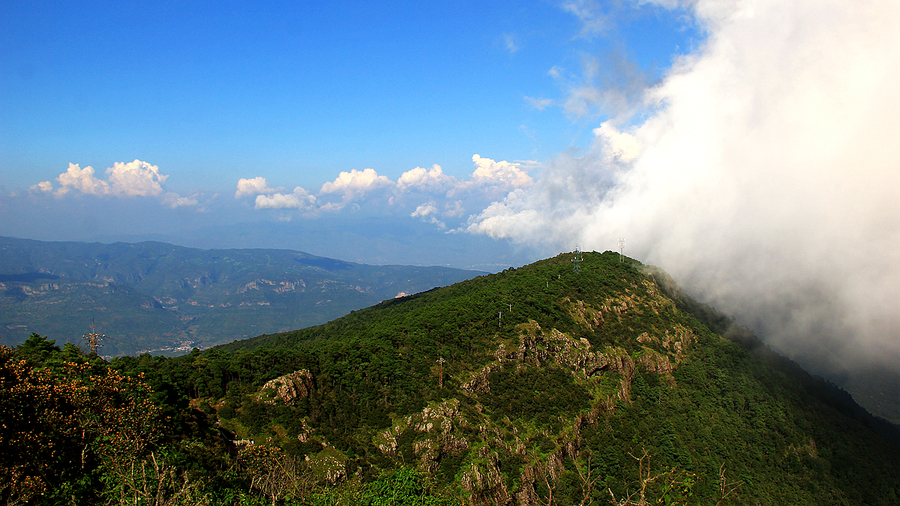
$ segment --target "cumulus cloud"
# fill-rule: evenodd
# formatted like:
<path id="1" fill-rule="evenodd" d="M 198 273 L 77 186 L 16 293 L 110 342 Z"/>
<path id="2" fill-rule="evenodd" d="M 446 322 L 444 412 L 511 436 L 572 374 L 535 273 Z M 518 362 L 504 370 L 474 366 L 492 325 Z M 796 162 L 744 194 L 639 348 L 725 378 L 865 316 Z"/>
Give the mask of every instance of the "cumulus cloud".
<path id="1" fill-rule="evenodd" d="M 624 163 L 628 163 L 636 159 L 640 153 L 641 147 L 640 141 L 633 135 L 626 132 L 621 132 L 608 121 L 593 130 L 594 135 L 599 139 L 600 145 L 600 151 L 605 157 L 604 161 L 609 164 Z"/>
<path id="2" fill-rule="evenodd" d="M 48 181 L 42 181 L 30 187 L 31 190 L 46 193 L 51 193 L 53 190 L 53 186 L 52 182 Z"/>
<path id="3" fill-rule="evenodd" d="M 182 197 L 176 193 L 165 191 L 164 184 L 169 176 L 160 173 L 159 167 L 136 159 L 131 162 L 117 162 L 105 171 L 107 180 L 97 178 L 94 167 L 88 166 L 82 169 L 79 164 L 70 163 L 66 171 L 55 179 L 60 185 L 55 191 L 52 181 L 44 181 L 32 186 L 31 190 L 46 193 L 52 193 L 58 197 L 73 193 L 95 196 L 134 197 L 158 197 L 161 203 L 171 208 L 191 206 L 195 206 L 199 203 L 195 197 Z"/>
<path id="4" fill-rule="evenodd" d="M 364 193 L 373 189 L 389 186 L 393 184 L 386 176 L 378 175 L 374 169 L 367 168 L 362 171 L 354 169 L 349 172 L 344 171 L 340 172 L 339 176 L 332 182 L 326 182 L 319 191 L 324 194 L 334 193 L 353 194 Z"/>
<path id="5" fill-rule="evenodd" d="M 373 169 L 368 168 L 361 171 L 355 169 L 348 172 L 342 171 L 334 181 L 324 183 L 318 194 L 311 193 L 299 186 L 290 193 L 285 192 L 283 188 L 271 188 L 265 177 L 243 178 L 239 179 L 234 198 L 255 197 L 255 209 L 296 209 L 306 211 L 333 211 L 342 209 L 351 204 L 355 207 L 373 191 L 388 188 L 397 188 L 397 184 L 385 177 L 380 175 Z M 436 170 L 429 171 L 421 170 L 425 174 L 421 176 L 414 170 L 406 175 L 404 187 L 429 184 L 429 173 L 440 173 L 440 167 L 436 166 Z M 339 201 L 334 201 L 333 197 L 338 197 Z"/>
<path id="6" fill-rule="evenodd" d="M 467 230 L 557 249 L 616 249 L 618 238 L 627 238 L 626 254 L 663 267 L 685 286 L 755 328 L 775 345 L 827 373 L 849 364 L 900 359 L 900 248 L 900 142 L 900 97 L 895 90 L 900 78 L 900 4 L 881 0 L 841 2 L 761 0 L 737 2 L 694 0 L 678 4 L 690 10 L 708 35 L 704 44 L 678 60 L 659 84 L 627 97 L 627 107 L 603 99 L 604 82 L 586 80 L 582 110 L 597 109 L 619 117 L 596 128 L 594 150 L 581 156 L 562 155 L 548 163 L 539 183 L 515 190 L 471 219 Z M 591 18 L 584 1 L 567 8 L 584 20 Z M 630 116 L 636 105 L 645 115 Z"/>
<path id="7" fill-rule="evenodd" d="M 445 210 L 443 213 L 444 216 L 449 217 L 458 217 L 463 216 L 465 211 L 460 200 L 456 200 L 445 203 Z"/>
<path id="8" fill-rule="evenodd" d="M 458 181 L 454 177 L 445 175 L 440 165 L 435 164 L 429 169 L 418 167 L 403 173 L 400 177 L 397 182 L 399 189 L 404 190 L 415 189 L 427 191 L 439 192 L 446 191 L 458 185 Z"/>
<path id="9" fill-rule="evenodd" d="M 160 174 L 159 167 L 136 159 L 130 163 L 115 162 L 113 167 L 107 169 L 106 172 L 112 193 L 119 196 L 158 196 L 164 192 L 162 185 L 169 176 Z"/>
<path id="10" fill-rule="evenodd" d="M 61 198 L 69 194 L 79 194 L 100 197 L 153 197 L 159 199 L 160 203 L 169 208 L 190 207 L 197 206 L 199 202 L 196 197 L 183 197 L 176 193 L 165 190 L 164 184 L 170 176 L 160 173 L 158 166 L 139 160 L 128 162 L 115 162 L 112 167 L 106 169 L 106 180 L 97 177 L 94 168 L 90 166 L 83 168 L 75 163 L 70 163 L 68 169 L 56 178 L 59 187 L 55 191 L 52 181 L 42 181 L 32 186 L 31 191 L 43 193 L 51 193 Z"/>
<path id="11" fill-rule="evenodd" d="M 476 154 L 472 158 L 474 169 L 468 178 L 461 180 L 445 173 L 440 165 L 435 164 L 430 167 L 416 167 L 401 174 L 396 183 L 372 169 L 343 171 L 332 181 L 324 183 L 318 193 L 311 193 L 300 187 L 289 193 L 280 188 L 272 188 L 264 177 L 242 178 L 237 181 L 235 199 L 253 198 L 255 209 L 299 210 L 308 216 L 344 210 L 382 215 L 387 214 L 417 218 L 443 229 L 452 228 L 452 232 L 460 232 L 470 209 L 482 209 L 491 202 L 515 190 L 533 185 L 534 181 L 528 172 L 540 165 L 532 161 L 499 161 Z M 606 128 L 603 133 L 618 143 L 624 143 L 627 134 L 616 135 Z M 291 219 L 283 214 L 283 219 Z"/>
<path id="12" fill-rule="evenodd" d="M 106 182 L 95 177 L 95 171 L 90 165 L 81 170 L 80 165 L 70 163 L 66 172 L 58 176 L 57 180 L 61 186 L 56 192 L 57 195 L 64 195 L 73 190 L 90 195 L 107 195 L 111 193 L 110 185 Z"/>
<path id="13" fill-rule="evenodd" d="M 513 188 L 517 188 L 531 185 L 534 181 L 526 172 L 521 164 L 504 161 L 496 161 L 476 154 L 471 158 L 475 164 L 476 168 L 472 175 L 472 180 L 475 184 L 482 185 L 496 185 Z"/>
<path id="14" fill-rule="evenodd" d="M 469 199 L 496 198 L 498 190 L 502 194 L 515 189 L 531 185 L 535 181 L 526 173 L 535 165 L 535 161 L 523 163 L 518 162 L 498 161 L 475 154 L 472 158 L 475 168 L 468 180 L 462 181 L 445 174 L 439 165 L 434 165 L 429 169 L 418 167 L 402 174 L 397 183 L 397 188 L 403 191 L 419 191 L 437 195 L 443 193 L 445 197 L 453 197 L 465 193 Z M 458 209 L 461 205 L 460 200 L 455 200 L 453 206 Z"/>
<path id="15" fill-rule="evenodd" d="M 281 191 L 281 188 L 270 188 L 265 177 L 255 177 L 248 179 L 242 178 L 238 180 L 235 198 L 239 198 L 260 195 L 269 195 Z"/>
<path id="16" fill-rule="evenodd" d="M 316 196 L 309 193 L 301 187 L 296 187 L 292 193 L 286 194 L 282 193 L 262 194 L 257 195 L 255 201 L 255 207 L 258 209 L 288 209 L 311 210 L 316 208 L 317 204 Z"/>
<path id="17" fill-rule="evenodd" d="M 167 192 L 160 197 L 160 201 L 166 206 L 172 209 L 175 209 L 185 207 L 193 207 L 199 205 L 199 200 L 195 197 L 183 197 L 176 193 L 172 192 Z"/>
<path id="18" fill-rule="evenodd" d="M 377 190 L 395 188 L 396 184 L 385 176 L 380 175 L 373 169 L 367 168 L 361 171 L 354 169 L 349 172 L 342 171 L 334 181 L 324 183 L 319 193 L 321 195 L 331 195 L 340 196 L 340 201 L 329 201 L 319 208 L 326 211 L 333 211 L 343 209 L 352 203 L 354 207 L 359 206 L 359 202 L 364 196 L 371 198 L 371 194 Z"/>

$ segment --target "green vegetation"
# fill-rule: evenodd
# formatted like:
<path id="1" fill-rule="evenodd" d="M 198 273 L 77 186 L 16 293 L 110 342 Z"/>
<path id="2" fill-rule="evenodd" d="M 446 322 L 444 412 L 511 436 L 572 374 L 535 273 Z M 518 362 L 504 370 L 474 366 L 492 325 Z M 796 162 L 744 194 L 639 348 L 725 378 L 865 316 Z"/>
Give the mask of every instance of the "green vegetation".
<path id="1" fill-rule="evenodd" d="M 0 502 L 60 503 L 267 504 L 892 504 L 900 503 L 900 456 L 896 428 L 866 414 L 843 391 L 809 375 L 712 310 L 680 294 L 662 274 L 611 253 L 587 253 L 576 274 L 569 254 L 399 299 L 388 300 L 317 327 L 245 340 L 177 358 L 144 355 L 105 362 L 36 335 L 15 349 L 0 348 L 1 451 L 14 457 L 0 463 Z"/>

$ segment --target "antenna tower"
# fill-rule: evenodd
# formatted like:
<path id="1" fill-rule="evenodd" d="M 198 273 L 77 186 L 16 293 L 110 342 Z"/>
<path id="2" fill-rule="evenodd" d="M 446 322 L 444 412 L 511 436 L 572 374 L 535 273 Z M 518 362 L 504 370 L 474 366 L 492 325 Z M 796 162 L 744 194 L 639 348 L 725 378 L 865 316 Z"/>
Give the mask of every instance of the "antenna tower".
<path id="1" fill-rule="evenodd" d="M 618 242 L 620 251 L 620 261 L 624 261 L 623 251 L 625 246 L 625 242 L 624 238 L 620 238 Z"/>
<path id="2" fill-rule="evenodd" d="M 99 342 L 103 339 L 107 338 L 107 336 L 95 332 L 95 328 L 94 319 L 92 318 L 91 332 L 83 335 L 83 339 L 87 342 L 90 349 L 91 353 L 97 354 L 97 350 L 100 345 Z"/>
<path id="3" fill-rule="evenodd" d="M 576 247 L 572 261 L 574 265 L 572 270 L 576 273 L 581 271 L 580 263 L 583 262 L 583 255 L 578 247 Z"/>
<path id="4" fill-rule="evenodd" d="M 440 357 L 437 361 L 439 364 L 439 387 L 443 389 L 443 364 L 447 361 L 442 357 Z"/>

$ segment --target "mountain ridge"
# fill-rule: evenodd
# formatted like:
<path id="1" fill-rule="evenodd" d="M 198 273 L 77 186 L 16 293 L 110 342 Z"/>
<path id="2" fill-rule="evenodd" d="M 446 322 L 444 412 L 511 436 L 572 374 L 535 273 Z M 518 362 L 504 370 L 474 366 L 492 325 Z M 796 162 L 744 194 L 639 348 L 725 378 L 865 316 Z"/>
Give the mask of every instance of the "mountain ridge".
<path id="1" fill-rule="evenodd" d="M 209 504 L 467 504 L 474 505 L 601 504 L 896 504 L 900 498 L 900 446 L 875 430 L 878 420 L 862 411 L 849 395 L 778 355 L 725 316 L 680 294 L 662 273 L 615 253 L 589 252 L 574 270 L 572 253 L 375 304 L 318 326 L 243 340 L 173 358 L 148 355 L 118 357 L 107 363 L 68 344 L 63 350 L 37 335 L 13 351 L 0 346 L 0 393 L 14 401 L 52 386 L 61 395 L 47 403 L 3 403 L 29 413 L 33 406 L 50 411 L 45 425 L 5 419 L 0 435 L 29 446 L 39 460 L 11 445 L 17 467 L 1 472 L 21 477 L 59 455 L 33 443 L 47 437 L 39 428 L 68 434 L 58 447 L 72 464 L 28 487 L 0 488 L 0 494 L 63 490 L 73 498 L 107 497 L 134 503 L 151 487 L 162 497 Z M 129 430 L 127 438 L 109 437 L 106 426 L 63 425 L 54 409 L 71 414 L 71 404 L 89 420 L 106 419 Z M 84 409 L 79 392 L 91 384 L 100 389 Z M 141 471 L 154 469 L 171 479 L 156 482 Z"/>
<path id="2" fill-rule="evenodd" d="M 302 252 L 275 249 L 201 250 L 157 242 L 101 244 L 97 243 L 48 242 L 0 237 L 0 336 L 12 344 L 23 342 L 32 331 L 73 342 L 90 328 L 91 319 L 97 320 L 103 333 L 113 336 L 105 342 L 105 354 L 132 353 L 169 346 L 189 351 L 194 346 L 206 347 L 249 335 L 304 327 L 328 321 L 348 312 L 388 298 L 458 281 L 482 273 L 442 267 L 372 266 L 315 256 Z"/>
<path id="3" fill-rule="evenodd" d="M 662 467 L 691 473 L 695 494 L 715 503 L 717 486 L 727 483 L 722 471 L 730 467 L 743 488 L 735 496 L 763 504 L 856 503 L 855 493 L 872 503 L 891 504 L 873 490 L 898 494 L 897 483 L 876 468 L 899 466 L 898 447 L 881 437 L 897 438 L 897 427 L 866 412 L 843 390 L 804 371 L 795 363 L 771 351 L 751 333 L 710 308 L 682 295 L 661 272 L 610 252 L 586 254 L 579 273 L 573 271 L 570 254 L 372 306 L 317 327 L 234 342 L 211 351 L 247 358 L 274 348 L 304 355 L 303 366 L 285 374 L 303 373 L 309 397 L 289 400 L 275 396 L 275 403 L 257 412 L 271 414 L 258 423 L 245 416 L 251 405 L 226 400 L 217 420 L 243 437 L 268 438 L 303 454 L 316 441 L 340 461 L 342 472 L 405 463 L 443 477 L 444 483 L 473 504 L 536 504 L 567 496 L 574 504 L 583 499 L 579 474 L 605 460 L 596 473 L 628 468 L 629 456 L 652 456 Z M 301 416 L 303 446 L 292 446 L 287 412 Z M 609 492 L 627 493 L 630 477 L 606 478 Z M 857 443 L 878 454 L 877 464 L 852 456 Z M 615 457 L 602 455 L 605 444 L 620 449 Z M 346 407 L 321 405 L 331 395 Z M 853 483 L 880 483 L 867 492 Z M 559 484 L 565 475 L 570 480 L 569 489 Z M 612 425 L 622 434 L 601 428 Z"/>

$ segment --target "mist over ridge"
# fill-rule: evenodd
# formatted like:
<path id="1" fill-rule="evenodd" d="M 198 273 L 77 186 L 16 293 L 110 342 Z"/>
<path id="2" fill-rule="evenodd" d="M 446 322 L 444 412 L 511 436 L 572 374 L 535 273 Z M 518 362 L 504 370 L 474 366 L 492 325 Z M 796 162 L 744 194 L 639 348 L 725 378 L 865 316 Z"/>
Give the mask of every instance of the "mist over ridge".
<path id="1" fill-rule="evenodd" d="M 727 3 L 702 1 L 683 3 L 707 33 L 707 40 L 690 54 L 679 59 L 659 84 L 644 90 L 641 101 L 595 128 L 595 143 L 590 153 L 560 155 L 549 163 L 542 178 L 534 186 L 516 190 L 469 220 L 468 231 L 567 251 L 575 245 L 594 250 L 616 249 L 619 237 L 626 240 L 626 254 L 666 269 L 683 287 L 756 329 L 768 342 L 799 359 L 816 372 L 835 375 L 850 367 L 885 366 L 896 371 L 900 350 L 900 252 L 900 202 L 897 198 L 900 178 L 900 97 L 894 89 L 900 77 L 900 7 L 894 0 L 844 3 L 760 1 Z"/>

